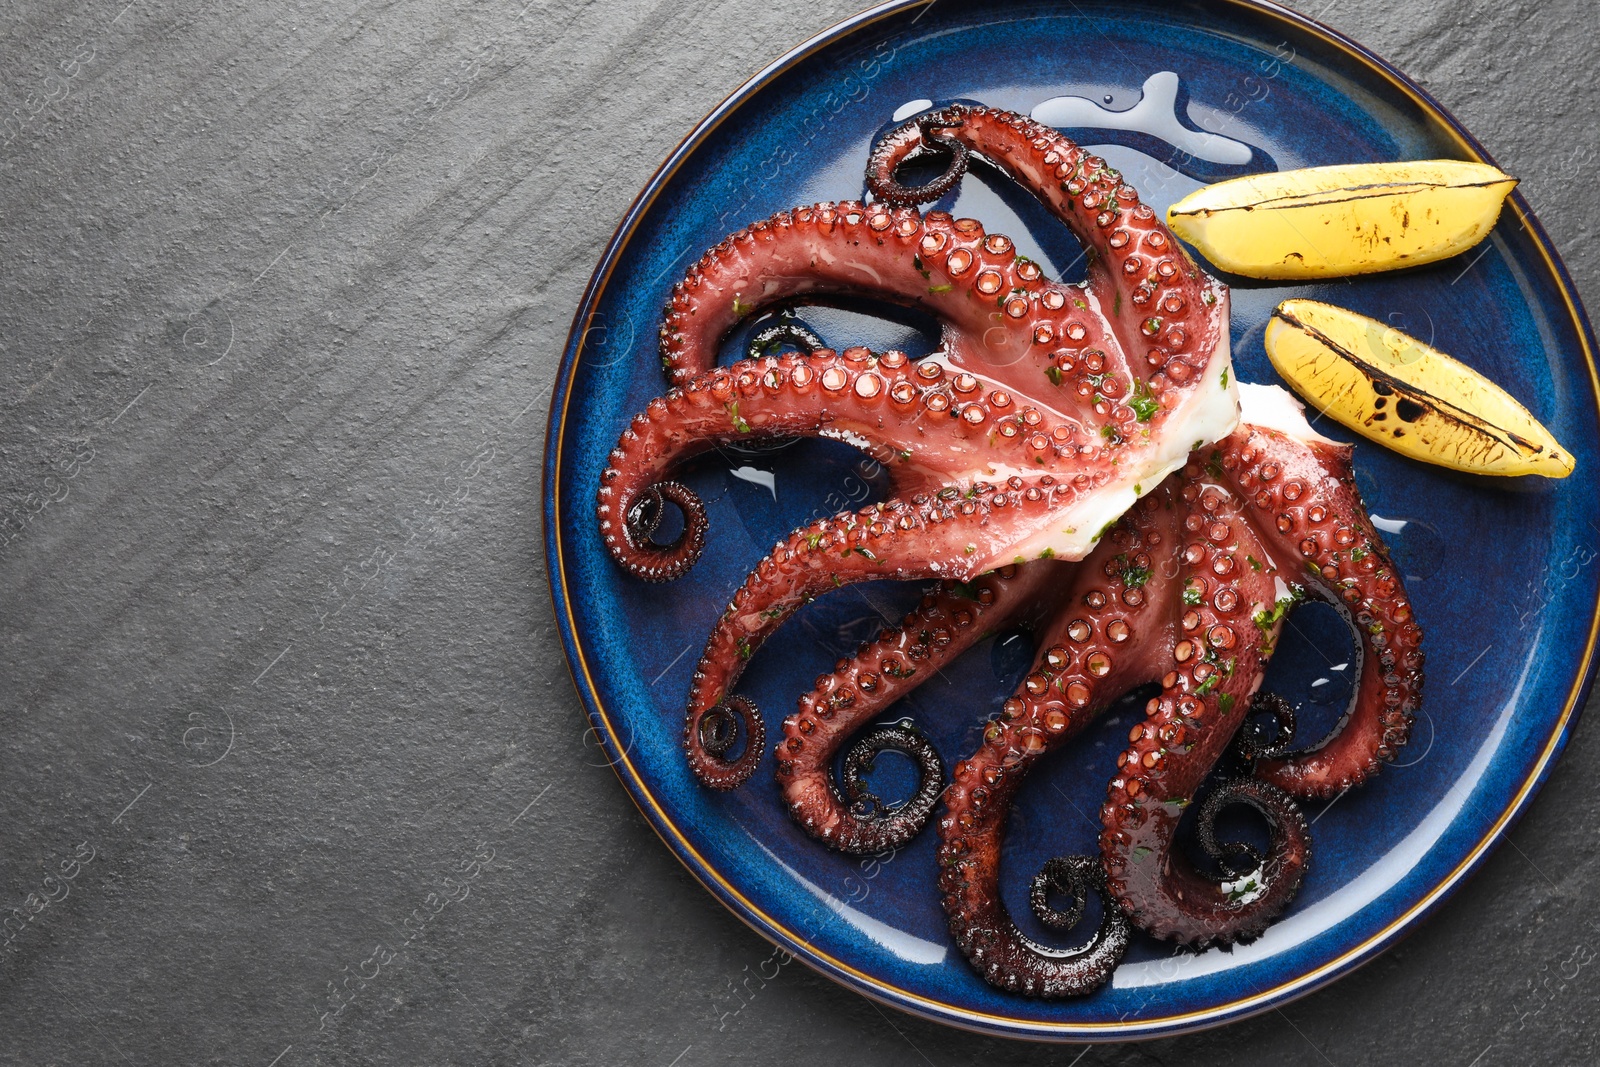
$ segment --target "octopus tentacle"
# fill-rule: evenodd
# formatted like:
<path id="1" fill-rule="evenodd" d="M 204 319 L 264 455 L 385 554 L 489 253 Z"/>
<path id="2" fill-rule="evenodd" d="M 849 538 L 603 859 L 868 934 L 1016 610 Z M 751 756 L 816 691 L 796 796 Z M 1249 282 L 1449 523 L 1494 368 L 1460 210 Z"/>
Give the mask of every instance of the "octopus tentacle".
<path id="1" fill-rule="evenodd" d="M 1262 551 L 1246 522 L 1227 523 L 1218 518 L 1184 549 L 1181 581 L 1203 583 L 1225 576 L 1213 597 L 1193 597 L 1181 621 L 1182 637 L 1172 648 L 1161 696 L 1149 702 L 1146 721 L 1134 727 L 1102 810 L 1101 844 L 1110 889 L 1138 926 L 1154 935 L 1194 946 L 1247 940 L 1258 935 L 1294 898 L 1309 860 L 1309 835 L 1294 806 L 1277 803 L 1273 791 L 1239 792 L 1238 796 L 1268 813 L 1273 838 L 1268 855 L 1244 883 L 1219 880 L 1194 867 L 1175 845 L 1179 819 L 1235 736 L 1258 686 L 1282 619 L 1259 629 L 1240 617 L 1242 606 L 1273 597 L 1270 576 L 1242 565 L 1241 558 Z"/>
<path id="2" fill-rule="evenodd" d="M 818 678 L 815 688 L 800 698 L 798 712 L 784 722 L 777 752 L 777 780 L 794 820 L 811 835 L 847 853 L 875 853 L 904 844 L 920 831 L 933 810 L 909 803 L 887 817 L 870 818 L 856 812 L 831 784 L 830 764 L 841 743 L 987 635 L 1010 625 L 1036 605 L 1043 593 L 1059 582 L 1064 565 L 1041 561 L 1021 566 L 1006 566 L 967 585 L 944 582 L 936 593 L 929 593 L 898 627 L 886 629 L 828 674 Z M 802 739 L 802 748 L 791 752 L 787 743 L 790 738 Z"/>
<path id="3" fill-rule="evenodd" d="M 896 168 L 922 146 L 925 135 L 941 145 L 963 144 L 1037 196 L 1096 255 L 1091 259 L 1089 288 L 1109 306 L 1120 337 L 1141 341 L 1144 369 L 1181 383 L 1197 376 L 1226 326 L 1205 311 L 1218 300 L 1218 288 L 1204 277 L 1159 216 L 1115 170 L 1055 130 L 1016 113 L 980 106 L 958 104 L 911 120 L 884 139 L 871 158 L 867 174 L 869 190 L 884 200 L 904 201 L 906 189 L 893 179 Z M 1130 290 L 1126 307 L 1114 297 L 1124 289 Z"/>
<path id="4" fill-rule="evenodd" d="M 1293 749 L 1296 729 L 1296 718 L 1293 706 L 1280 695 L 1263 690 L 1257 692 L 1252 699 L 1245 722 L 1236 736 L 1233 747 L 1240 760 L 1246 763 L 1281 757 Z M 1276 734 L 1271 741 L 1264 740 L 1253 728 L 1252 717 L 1265 714 L 1274 720 Z"/>
<path id="5" fill-rule="evenodd" d="M 976 482 L 965 494 L 951 486 L 935 495 L 919 494 L 910 501 L 894 500 L 816 522 L 793 533 L 760 562 L 736 593 L 714 627 L 692 679 L 684 735 L 686 751 L 701 780 L 714 788 L 731 788 L 743 782 L 753 765 L 740 777 L 731 777 L 723 761 L 704 749 L 700 734 L 701 718 L 724 704 L 748 661 L 765 639 L 805 603 L 832 589 L 855 582 L 885 578 L 924 579 L 936 576 L 967 580 L 993 567 L 995 528 L 1037 522 L 1050 515 L 1050 493 L 1013 476 L 1003 487 Z M 804 738 L 795 734 L 784 741 L 786 750 L 797 755 L 807 746 Z"/>
<path id="6" fill-rule="evenodd" d="M 765 739 L 765 725 L 756 706 L 746 698 L 735 695 L 706 710 L 695 725 L 696 744 L 689 749 L 691 769 L 702 782 L 711 788 L 725 790 L 737 787 L 751 776 L 760 761 Z M 728 754 L 741 739 L 742 734 L 742 749 L 737 757 L 729 758 Z"/>
<path id="7" fill-rule="evenodd" d="M 912 834 L 925 823 L 944 788 L 944 770 L 937 751 L 909 719 L 901 722 L 877 726 L 857 738 L 845 753 L 840 778 L 845 799 L 853 815 L 862 820 L 880 820 L 909 827 Z M 890 809 L 869 789 L 864 776 L 872 770 L 877 756 L 887 750 L 897 751 L 908 756 L 918 765 L 918 784 L 911 798 L 896 808 Z M 875 851 L 896 845 L 879 846 Z"/>
<path id="8" fill-rule="evenodd" d="M 998 309 L 1019 320 L 1041 310 L 1065 311 L 1070 291 L 1044 281 L 1038 265 L 1018 256 L 1010 237 L 989 233 L 975 220 L 932 211 L 925 217 L 916 211 L 847 201 L 789 209 L 742 229 L 712 248 L 676 285 L 667 303 L 660 333 L 662 362 L 672 383 L 682 385 L 713 367 L 719 340 L 748 314 L 800 296 L 851 293 L 927 310 L 960 334 L 981 339 L 994 323 L 989 316 Z M 1101 328 L 1092 318 L 1083 316 L 1076 337 L 1090 348 Z M 1018 358 L 1029 353 L 1027 346 L 1016 346 Z M 990 342 L 998 348 L 1005 342 L 998 335 Z"/>
<path id="9" fill-rule="evenodd" d="M 867 173 L 869 189 L 877 199 L 894 206 L 911 206 L 936 201 L 954 189 L 966 172 L 970 155 L 968 148 L 961 141 L 941 136 L 939 129 L 959 124 L 961 120 L 942 111 L 933 115 L 915 118 L 901 125 L 879 140 L 869 158 Z M 903 185 L 895 176 L 900 165 L 929 156 L 948 159 L 945 170 L 931 181 L 915 187 Z"/>
<path id="10" fill-rule="evenodd" d="M 1365 782 L 1404 744 L 1421 697 L 1423 660 L 1420 629 L 1393 562 L 1368 517 L 1355 486 L 1350 463 L 1351 447 L 1322 440 L 1296 441 L 1280 431 L 1256 428 L 1220 443 L 1221 461 L 1242 494 L 1251 499 L 1262 520 L 1258 523 L 1277 557 L 1300 560 L 1301 578 L 1320 590 L 1353 621 L 1362 646 L 1362 667 L 1351 714 L 1339 731 L 1315 748 L 1261 764 L 1256 776 L 1295 796 L 1325 798 Z"/>
<path id="11" fill-rule="evenodd" d="M 1218 840 L 1216 820 L 1224 808 L 1237 804 L 1249 805 L 1267 820 L 1270 835 L 1269 856 L 1278 857 L 1274 862 L 1284 864 L 1297 846 L 1309 857 L 1309 829 L 1294 799 L 1270 784 L 1251 778 L 1242 778 L 1220 783 L 1212 789 L 1197 814 L 1196 835 L 1204 852 L 1221 867 L 1233 873 L 1238 881 L 1223 884 L 1231 896 L 1247 897 L 1260 886 L 1251 884 L 1259 878 L 1256 872 L 1266 870 L 1270 862 L 1254 846 L 1244 842 Z M 1261 880 L 1270 884 L 1284 875 L 1275 871 Z M 1300 845 L 1290 845 L 1291 837 Z"/>
<path id="12" fill-rule="evenodd" d="M 692 567 L 703 550 L 709 523 L 703 504 L 695 493 L 683 484 L 672 481 L 661 481 L 645 487 L 634 495 L 613 524 L 616 548 L 612 552 L 635 576 L 650 582 L 664 582 L 674 580 Z M 655 542 L 652 537 L 659 527 L 669 503 L 680 510 L 684 527 L 673 541 L 663 544 Z"/>
<path id="13" fill-rule="evenodd" d="M 637 536 L 625 522 L 649 488 L 685 459 L 723 445 L 788 435 L 841 438 L 862 447 L 889 466 L 902 486 L 947 484 L 947 478 L 991 476 L 999 465 L 1025 470 L 1048 469 L 1102 438 L 1076 422 L 1017 401 L 991 379 L 965 372 L 951 374 L 938 362 L 912 363 L 903 352 L 889 351 L 877 356 L 862 346 L 836 353 L 824 348 L 811 355 L 770 356 L 716 369 L 651 402 L 621 436 L 602 475 L 597 507 L 602 536 L 617 561 L 628 567 L 641 551 Z M 1102 483 L 1110 474 L 1097 472 Z"/>
<path id="14" fill-rule="evenodd" d="M 1019 929 L 1006 911 L 999 889 L 1000 859 L 1006 822 L 1022 780 L 1036 761 L 1071 738 L 1126 689 L 1142 683 L 1150 656 L 1169 641 L 1162 621 L 1177 597 L 1173 587 L 1146 588 L 1150 575 L 1176 548 L 1173 511 L 1150 502 L 1170 503 L 1172 497 L 1162 488 L 1125 518 L 1097 552 L 1076 568 L 1068 596 L 1042 642 L 1045 647 L 1030 674 L 985 731 L 983 747 L 957 766 L 940 825 L 940 884 L 952 936 L 976 969 L 1001 988 L 1044 997 L 1080 995 L 1100 987 L 1129 943 L 1127 921 L 1106 887 L 1103 924 L 1085 950 L 1067 954 L 1034 942 Z M 1046 879 L 1061 868 L 1048 864 L 1040 877 Z"/>

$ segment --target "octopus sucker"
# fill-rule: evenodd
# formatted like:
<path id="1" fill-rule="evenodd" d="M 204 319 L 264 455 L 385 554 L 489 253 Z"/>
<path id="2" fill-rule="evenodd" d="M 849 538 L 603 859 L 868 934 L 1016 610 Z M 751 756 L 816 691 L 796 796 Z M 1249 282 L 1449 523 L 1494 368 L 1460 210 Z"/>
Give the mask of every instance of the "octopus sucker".
<path id="1" fill-rule="evenodd" d="M 1295 899 L 1311 860 L 1311 833 L 1297 801 L 1332 796 L 1367 780 L 1406 742 L 1423 686 L 1421 634 L 1403 584 L 1354 487 L 1350 448 L 1317 435 L 1282 389 L 1238 384 L 1230 371 L 1227 288 L 1201 274 L 1158 216 L 1107 163 L 1030 119 L 981 106 L 953 105 L 899 126 L 874 149 L 866 177 L 873 201 L 826 202 L 782 212 L 729 236 L 686 273 L 667 302 L 660 347 L 671 385 L 623 430 L 599 480 L 597 530 L 617 564 L 647 582 L 685 575 L 713 535 L 704 505 L 675 475 L 686 459 L 714 447 L 807 436 L 834 438 L 866 451 L 891 469 L 889 498 L 798 528 L 756 564 L 713 627 L 691 680 L 682 737 L 689 768 L 705 787 L 731 790 L 749 780 L 768 753 L 763 712 L 736 688 L 747 663 L 800 606 L 852 582 L 890 578 L 935 582 L 912 612 L 823 675 L 784 722 L 771 750 L 782 800 L 797 824 L 828 847 L 856 854 L 900 847 L 938 815 L 938 884 L 952 937 L 977 972 L 1000 988 L 1040 997 L 1087 995 L 1107 981 L 1136 929 L 1195 948 L 1254 939 Z M 1132 689 L 1159 687 L 1108 775 L 1096 856 L 1059 856 L 1029 875 L 1031 911 L 1052 930 L 1075 930 L 1092 895 L 1103 901 L 1097 926 L 1079 948 L 1056 949 L 1025 936 L 1002 904 L 1000 859 L 1012 804 L 1027 773 Z M 991 632 L 1021 626 L 1036 638 L 1034 663 L 974 751 L 949 767 L 912 721 L 877 723 L 905 695 Z M 1348 714 L 1331 735 L 1296 751 L 1293 708 L 1260 688 L 1288 614 L 1312 595 L 1333 602 L 1360 637 L 1362 670 Z M 788 300 L 847 293 L 924 308 L 941 322 L 940 347 L 923 359 L 856 346 L 834 349 L 794 322 L 758 332 L 741 361 L 716 367 L 717 346 L 741 319 Z M 1062 287 L 979 221 L 915 207 L 952 188 L 975 157 L 1029 189 L 1092 252 L 1087 283 Z M 919 771 L 912 797 L 889 806 L 865 782 L 874 757 L 892 749 L 910 757 Z M 1266 849 L 1220 838 L 1219 813 L 1242 804 L 1265 820 Z M 904 187 L 895 175 L 903 162 L 925 156 L 948 163 L 928 186 Z M 669 506 L 681 512 L 684 530 L 668 544 L 655 540 Z M 1184 812 L 1197 803 L 1193 849 L 1178 840 Z"/>

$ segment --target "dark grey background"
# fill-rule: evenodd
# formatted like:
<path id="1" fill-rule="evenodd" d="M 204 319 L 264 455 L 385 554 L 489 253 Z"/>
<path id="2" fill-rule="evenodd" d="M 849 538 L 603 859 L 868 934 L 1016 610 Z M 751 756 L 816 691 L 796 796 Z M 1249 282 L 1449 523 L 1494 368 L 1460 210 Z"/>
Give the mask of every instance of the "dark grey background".
<path id="1" fill-rule="evenodd" d="M 1289 1007 L 1201 1037 L 1085 1051 L 984 1040 L 885 1010 L 793 964 L 770 982 L 749 981 L 771 950 L 710 898 L 655 839 L 592 744 L 552 628 L 540 539 L 539 474 L 548 395 L 570 317 L 603 245 L 639 186 L 701 115 L 769 59 L 856 9 L 856 0 L 554 3 L 27 0 L 0 12 L 0 140 L 0 290 L 0 915 L 34 915 L 0 953 L 0 1062 L 23 1064 L 483 1063 L 697 1065 L 796 1062 L 896 1064 L 1574 1064 L 1596 1060 L 1600 901 L 1593 896 L 1600 745 L 1594 722 L 1581 727 L 1543 796 L 1482 873 L 1437 917 L 1371 967 Z M 1321 14 L 1421 80 L 1517 175 L 1590 301 L 1600 299 L 1594 15 L 1588 1 L 1331 0 Z M 378 974 L 339 1015 L 329 990 L 377 967 Z"/>

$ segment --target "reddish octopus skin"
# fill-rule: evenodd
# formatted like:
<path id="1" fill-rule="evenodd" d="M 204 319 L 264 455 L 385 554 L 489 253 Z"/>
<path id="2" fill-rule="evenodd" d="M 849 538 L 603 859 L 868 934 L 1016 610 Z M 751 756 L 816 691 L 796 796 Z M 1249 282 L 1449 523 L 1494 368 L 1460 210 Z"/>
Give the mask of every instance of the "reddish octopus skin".
<path id="1" fill-rule="evenodd" d="M 605 544 L 620 564 L 647 581 L 673 580 L 692 566 L 706 535 L 704 510 L 686 487 L 661 479 L 676 460 L 736 433 L 843 435 L 910 462 L 894 467 L 899 491 L 967 482 L 991 470 L 1048 472 L 1083 494 L 1119 476 L 1130 486 L 1155 482 L 1143 473 L 1170 469 L 1175 441 L 1227 432 L 1203 374 L 1226 350 L 1227 291 L 1200 273 L 1157 216 L 1116 173 L 1058 134 L 1019 116 L 979 108 L 962 112 L 962 131 L 1056 212 L 1095 255 L 1085 286 L 1054 285 L 1001 234 L 987 234 L 975 220 L 862 203 L 823 204 L 781 213 L 725 239 L 675 288 L 662 329 L 663 360 L 676 387 L 624 432 L 604 474 L 597 509 Z M 805 363 L 742 363 L 726 372 L 713 370 L 717 342 L 740 317 L 795 296 L 832 292 L 861 293 L 925 307 L 945 325 L 941 350 L 913 367 L 897 352 L 873 358 L 862 349 L 845 349 L 845 363 L 873 361 L 872 368 L 846 367 L 838 392 Z M 684 509 L 687 532 L 672 546 L 648 540 L 666 499 Z M 1212 367 L 1219 389 L 1226 392 L 1226 373 Z"/>
<path id="2" fill-rule="evenodd" d="M 637 577 L 658 582 L 675 578 L 691 567 L 704 541 L 706 519 L 696 500 L 685 512 L 685 536 L 669 547 L 634 536 L 626 516 L 646 492 L 669 485 L 675 493 L 682 487 L 664 480 L 673 467 L 693 455 L 726 443 L 792 434 L 847 436 L 864 445 L 893 471 L 900 491 L 949 485 L 942 471 L 975 469 L 992 462 L 1014 469 L 1047 472 L 1076 458 L 1079 448 L 1093 448 L 1090 433 L 1073 421 L 1016 399 L 992 380 L 972 373 L 949 374 L 938 362 L 913 363 L 901 352 L 874 353 L 853 347 L 837 355 L 829 350 L 744 361 L 725 369 L 716 369 L 652 402 L 625 430 L 603 473 L 597 503 L 600 534 L 613 557 Z M 1043 480 L 1058 508 L 1105 484 L 1112 474 L 1104 467 L 1077 470 L 1068 481 Z M 977 556 L 959 544 L 949 566 L 972 573 L 1011 560 L 995 558 L 980 542 Z"/>
<path id="3" fill-rule="evenodd" d="M 985 542 L 993 525 L 1037 522 L 1054 508 L 1053 494 L 1062 488 L 1048 474 L 1026 481 L 1016 475 L 999 485 L 977 481 L 963 491 L 953 486 L 865 507 L 858 512 L 817 520 L 774 547 L 749 575 L 715 625 L 691 681 L 684 737 L 689 764 L 703 784 L 720 789 L 734 788 L 748 778 L 759 761 L 759 713 L 747 700 L 735 699 L 732 688 L 759 646 L 800 607 L 826 592 L 852 582 L 879 579 L 973 578 L 987 567 L 964 551 L 966 545 Z M 709 713 L 718 733 L 730 714 L 742 720 L 748 739 L 743 757 L 731 762 L 708 750 L 705 721 Z M 795 753 L 804 747 L 791 738 L 786 742 Z"/>
<path id="4" fill-rule="evenodd" d="M 1115 546 L 1164 538 L 1173 580 L 1149 593 L 1139 620 L 1124 613 L 1125 582 L 1107 570 L 1107 613 L 1081 619 L 1094 629 L 1076 661 L 1101 652 L 1125 663 L 1102 633 L 1115 620 L 1131 626 L 1130 644 L 1154 621 L 1159 632 L 1143 634 L 1145 661 L 1119 677 L 1056 672 L 1043 653 L 1033 687 L 1091 686 L 1096 710 L 1133 685 L 1158 678 L 1164 687 L 1132 734 L 1102 809 L 1101 852 L 1110 893 L 1140 929 L 1193 946 L 1257 937 L 1297 892 L 1311 850 L 1304 822 L 1275 782 L 1305 798 L 1325 794 L 1329 781 L 1362 782 L 1405 741 L 1405 727 L 1421 696 L 1421 635 L 1382 543 L 1372 532 L 1349 476 L 1349 447 L 1299 442 L 1276 431 L 1244 426 L 1161 487 L 1183 522 L 1175 536 L 1165 536 L 1152 495 L 1111 536 Z M 1362 624 L 1363 681 L 1345 727 L 1318 750 L 1262 765 L 1254 782 L 1227 785 L 1227 799 L 1248 803 L 1266 816 L 1273 842 L 1250 893 L 1228 893 L 1172 848 L 1179 817 L 1237 730 L 1283 623 L 1255 605 L 1271 605 L 1278 576 L 1315 585 L 1385 627 Z M 1080 718 L 1053 721 L 1025 682 L 974 757 L 957 765 L 941 822 L 941 875 L 952 933 L 975 966 L 997 985 L 1037 995 L 1083 991 L 1083 973 L 1061 977 L 1062 962 L 1025 939 L 998 903 L 998 853 L 1010 799 L 1028 765 L 1083 726 Z M 1233 661 L 1229 673 L 1202 657 L 1207 648 Z M 1383 665 L 1393 655 L 1392 669 L 1368 675 L 1365 664 Z M 1349 560 L 1352 544 L 1363 558 Z"/>
<path id="5" fill-rule="evenodd" d="M 926 596 L 898 627 L 886 629 L 837 666 L 834 673 L 817 678 L 817 687 L 800 698 L 798 712 L 784 721 L 776 752 L 776 779 L 794 818 L 808 833 L 842 852 L 867 855 L 902 846 L 924 828 L 939 794 L 922 803 L 922 790 L 908 803 L 887 816 L 865 817 L 852 810 L 833 785 L 832 761 L 839 749 L 866 723 L 986 636 L 1046 611 L 1059 599 L 1058 592 L 1073 565 L 1043 561 L 1023 567 L 1005 566 L 965 587 L 948 583 Z"/>
<path id="6" fill-rule="evenodd" d="M 1237 434 L 1221 443 L 1219 462 L 1241 494 L 1249 500 L 1269 538 L 1276 537 L 1275 549 L 1283 558 L 1298 554 L 1309 580 L 1350 617 L 1362 639 L 1362 667 L 1351 717 L 1341 730 L 1312 751 L 1265 763 L 1256 770 L 1258 778 L 1301 798 L 1328 798 L 1365 782 L 1406 743 L 1412 719 L 1420 705 L 1424 660 L 1420 631 L 1399 576 L 1358 495 L 1351 466 L 1352 446 L 1318 442 L 1290 449 L 1259 431 L 1240 440 Z"/>
<path id="7" fill-rule="evenodd" d="M 1034 761 L 1074 737 L 1121 693 L 1148 680 L 1149 663 L 1171 652 L 1172 635 L 1157 621 L 1170 614 L 1180 598 L 1176 582 L 1153 578 L 1158 567 L 1173 560 L 1180 542 L 1171 486 L 1165 484 L 1124 518 L 1096 552 L 1076 567 L 1061 609 L 1041 635 L 1033 669 L 985 732 L 985 744 L 957 767 L 940 822 L 939 883 L 952 936 L 975 969 L 993 984 L 1013 992 L 1042 997 L 1080 996 L 1098 988 L 1109 976 L 1127 943 L 1097 937 L 1084 950 L 1065 954 L 1035 943 L 1014 924 L 1000 895 L 1000 855 L 1013 799 Z M 1139 574 L 1151 574 L 1147 580 L 1121 578 L 1135 558 Z"/>
<path id="8" fill-rule="evenodd" d="M 1290 585 L 1308 580 L 1347 609 L 1363 635 L 1362 669 L 1353 711 L 1343 728 L 1312 751 L 1260 764 L 1257 776 L 1299 798 L 1322 798 L 1363 782 L 1404 743 L 1406 725 L 1419 703 L 1422 655 L 1410 608 L 1363 509 L 1350 474 L 1350 447 L 1297 441 L 1246 427 L 1213 449 L 1201 450 L 1194 463 L 1219 471 L 1229 487 L 1249 497 L 1278 559 L 1304 557 L 1305 530 L 1341 557 L 1317 564 L 1317 575 L 1289 573 Z M 860 819 L 850 812 L 831 785 L 828 767 L 839 749 L 857 730 L 987 634 L 1025 619 L 1046 620 L 1063 600 L 1072 565 L 1041 562 L 1021 568 L 1007 567 L 978 579 L 970 589 L 948 587 L 927 596 L 902 626 L 886 630 L 801 698 L 799 712 L 785 721 L 777 755 L 778 780 L 795 819 L 813 835 L 844 852 L 873 852 L 900 844 L 921 829 L 920 810 L 902 810 L 891 820 Z M 785 747 L 792 737 L 805 745 L 798 755 Z"/>
<path id="9" fill-rule="evenodd" d="M 823 679 L 783 727 L 777 772 L 792 814 L 804 828 L 835 847 L 903 840 L 918 828 L 902 811 L 878 838 L 873 820 L 856 820 L 827 785 L 825 770 L 843 740 L 975 641 L 978 630 L 1004 625 L 1029 610 L 1050 620 L 1034 670 L 989 730 L 984 748 L 956 768 L 941 829 L 942 886 L 953 935 L 977 968 L 1004 988 L 1047 997 L 1088 992 L 1109 974 L 1108 952 L 1117 938 L 1100 936 L 1079 954 L 1044 950 L 1019 933 L 1000 905 L 998 859 L 1011 797 L 1033 760 L 1062 744 L 1123 691 L 1156 679 L 1167 685 L 1120 764 L 1135 762 L 1144 774 L 1121 773 L 1104 814 L 1108 824 L 1104 855 L 1113 868 L 1112 889 L 1140 926 L 1190 944 L 1254 937 L 1293 895 L 1310 852 L 1298 817 L 1277 789 L 1303 797 L 1325 796 L 1329 780 L 1359 784 L 1404 742 L 1404 726 L 1421 698 L 1420 634 L 1381 542 L 1371 529 L 1349 476 L 1349 447 L 1292 439 L 1278 431 L 1246 426 L 1193 460 L 1129 515 L 1091 557 L 1078 565 L 1037 562 L 983 577 L 973 584 L 992 593 L 982 627 L 949 624 L 964 601 L 947 588 Z M 1269 891 L 1245 907 L 1217 899 L 1217 887 L 1176 856 L 1163 877 L 1140 880 L 1162 869 L 1179 812 L 1236 731 L 1281 624 L 1254 613 L 1272 608 L 1280 575 L 1292 587 L 1304 582 L 1352 609 L 1357 619 L 1385 620 L 1383 630 L 1362 621 L 1363 680 L 1345 726 L 1316 750 L 1257 765 L 1259 780 L 1212 791 L 1262 810 L 1278 836 L 1262 879 Z M 1231 630 L 1233 673 L 1208 687 L 1194 672 L 1194 650 L 1179 664 L 1176 649 L 1220 624 Z M 927 643 L 919 674 L 882 686 L 886 658 L 903 664 L 916 632 L 943 624 L 952 639 Z M 1199 726 L 1205 730 L 1193 748 L 1176 756 L 1160 750 Z M 793 783 L 797 766 L 806 769 L 804 789 Z M 1201 905 L 1186 912 L 1175 893 Z M 1143 766 L 1149 757 L 1167 774 Z"/>
<path id="10" fill-rule="evenodd" d="M 1151 376 L 1150 387 L 1158 396 L 1169 381 L 1180 385 L 1198 376 L 1227 326 L 1221 303 L 1227 291 L 1201 274 L 1159 217 L 1114 170 L 1056 131 L 1012 112 L 959 105 L 938 114 L 956 126 L 944 131 L 970 145 L 1040 199 L 1093 253 L 1087 286 L 1063 286 L 1043 281 L 1038 265 L 1018 256 L 1009 237 L 985 233 L 980 223 L 935 211 L 924 217 L 912 208 L 846 201 L 788 210 L 737 232 L 710 250 L 674 289 L 661 328 L 661 356 L 672 383 L 681 385 L 711 368 L 719 339 L 748 313 L 799 296 L 841 292 L 872 296 L 924 308 L 944 324 L 944 347 L 954 363 L 968 370 L 1018 368 L 1025 392 L 1034 374 L 1053 361 L 1069 376 L 1079 370 L 1082 352 L 1101 348 L 1121 369 Z M 878 190 L 899 162 L 916 149 L 922 117 L 885 138 L 868 173 Z M 996 328 L 992 306 L 1005 312 Z"/>

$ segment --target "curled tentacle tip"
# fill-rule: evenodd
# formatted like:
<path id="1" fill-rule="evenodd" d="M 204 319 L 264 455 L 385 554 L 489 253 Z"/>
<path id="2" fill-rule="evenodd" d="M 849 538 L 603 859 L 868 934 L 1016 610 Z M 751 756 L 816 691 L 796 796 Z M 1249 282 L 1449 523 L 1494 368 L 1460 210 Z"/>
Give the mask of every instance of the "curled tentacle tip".
<path id="1" fill-rule="evenodd" d="M 1311 848 L 1308 824 L 1296 800 L 1283 790 L 1257 779 L 1243 778 L 1220 783 L 1210 794 L 1198 812 L 1196 831 L 1200 846 L 1224 874 L 1220 885 L 1230 904 L 1255 912 L 1253 923 L 1216 931 L 1217 942 L 1241 943 L 1258 937 L 1296 896 L 1310 862 Z M 1238 804 L 1252 808 L 1268 822 L 1270 841 L 1267 855 L 1246 842 L 1219 840 L 1216 821 L 1224 808 Z"/>
<path id="2" fill-rule="evenodd" d="M 729 790 L 739 787 L 751 777 L 761 760 L 765 741 L 765 725 L 755 705 L 743 696 L 733 696 L 689 718 L 686 728 L 685 746 L 691 768 L 701 783 L 712 789 Z M 729 754 L 739 743 L 742 735 L 742 752 L 730 759 Z"/>
<path id="3" fill-rule="evenodd" d="M 939 135 L 936 131 L 960 125 L 963 121 L 957 108 L 950 108 L 912 118 L 882 139 L 875 148 L 869 161 L 866 174 L 868 188 L 874 197 L 893 206 L 910 206 L 936 201 L 955 188 L 965 174 L 971 151 L 960 141 Z M 904 163 L 930 159 L 946 159 L 944 170 L 932 180 L 919 186 L 904 185 L 895 174 Z"/>
<path id="4" fill-rule="evenodd" d="M 1287 755 L 1295 745 L 1296 721 L 1294 708 L 1287 700 L 1278 694 L 1263 690 L 1254 695 L 1246 718 L 1234 740 L 1234 752 L 1247 765 L 1257 760 L 1276 759 Z M 1276 728 L 1276 735 L 1269 740 L 1262 735 L 1260 716 L 1271 716 Z"/>
<path id="5" fill-rule="evenodd" d="M 1030 907 L 1040 921 L 1053 929 L 1069 931 L 1083 919 L 1088 893 L 1105 887 L 1104 871 L 1099 861 L 1083 856 L 1065 856 L 1049 859 L 1034 877 L 1030 887 Z M 1056 909 L 1048 902 L 1052 893 L 1067 898 L 1072 902 L 1065 910 Z"/>
<path id="6" fill-rule="evenodd" d="M 665 582 L 675 580 L 692 568 L 704 549 L 709 522 L 704 506 L 698 495 L 681 483 L 667 481 L 654 484 L 639 492 L 627 506 L 621 524 L 625 545 L 609 542 L 614 555 L 635 576 L 650 582 Z M 661 545 L 652 539 L 662 523 L 668 502 L 678 508 L 683 520 L 683 529 L 672 542 Z"/>
<path id="7" fill-rule="evenodd" d="M 842 851 L 853 853 L 872 853 L 900 847 L 916 836 L 929 823 L 934 808 L 945 789 L 945 772 L 937 750 L 908 719 L 872 728 L 855 742 L 845 754 L 841 771 L 840 794 L 851 818 L 845 833 L 832 843 Z M 865 776 L 873 767 L 876 756 L 885 751 L 898 751 L 916 764 L 917 784 L 910 798 L 899 804 L 887 805 L 867 787 Z"/>

